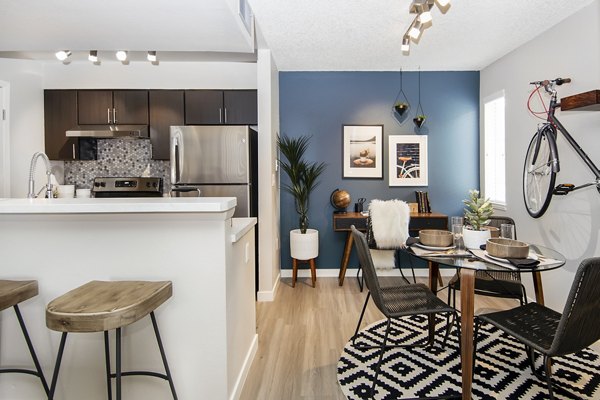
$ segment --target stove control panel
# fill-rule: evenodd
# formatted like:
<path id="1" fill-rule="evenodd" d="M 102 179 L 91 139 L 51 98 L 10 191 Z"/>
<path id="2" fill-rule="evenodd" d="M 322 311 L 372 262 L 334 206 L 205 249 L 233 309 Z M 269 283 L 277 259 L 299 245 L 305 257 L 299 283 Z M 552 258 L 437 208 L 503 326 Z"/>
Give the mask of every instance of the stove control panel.
<path id="1" fill-rule="evenodd" d="M 156 177 L 98 177 L 94 179 L 92 191 L 95 193 L 95 197 L 121 197 L 125 196 L 132 197 L 161 196 L 163 187 L 162 178 Z"/>

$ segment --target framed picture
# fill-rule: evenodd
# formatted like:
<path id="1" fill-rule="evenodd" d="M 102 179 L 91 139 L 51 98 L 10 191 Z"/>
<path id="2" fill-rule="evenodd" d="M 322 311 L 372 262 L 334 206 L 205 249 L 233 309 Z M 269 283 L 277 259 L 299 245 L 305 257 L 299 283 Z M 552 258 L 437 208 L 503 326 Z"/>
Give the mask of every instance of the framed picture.
<path id="1" fill-rule="evenodd" d="M 427 136 L 421 135 L 390 135 L 389 140 L 389 186 L 428 186 L 428 180 Z"/>
<path id="2" fill-rule="evenodd" d="M 342 159 L 343 167 L 343 178 L 366 178 L 383 179 L 383 125 L 343 125 L 343 155 Z"/>

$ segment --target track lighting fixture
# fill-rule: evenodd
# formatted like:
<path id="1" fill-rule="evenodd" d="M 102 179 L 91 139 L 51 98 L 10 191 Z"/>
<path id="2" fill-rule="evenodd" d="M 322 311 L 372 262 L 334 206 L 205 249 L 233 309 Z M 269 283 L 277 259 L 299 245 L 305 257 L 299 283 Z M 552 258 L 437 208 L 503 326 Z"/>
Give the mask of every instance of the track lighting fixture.
<path id="1" fill-rule="evenodd" d="M 117 60 L 122 61 L 120 62 L 125 62 L 127 59 L 128 55 L 127 51 L 120 50 L 116 52 L 116 56 Z"/>
<path id="2" fill-rule="evenodd" d="M 62 50 L 55 53 L 56 58 L 61 61 L 65 61 L 71 55 L 71 51 L 67 50 Z"/>
<path id="3" fill-rule="evenodd" d="M 147 60 L 153 63 L 157 62 L 157 56 L 156 51 L 148 51 L 147 56 Z"/>
<path id="4" fill-rule="evenodd" d="M 89 51 L 88 60 L 93 63 L 98 63 L 99 59 L 98 58 L 97 50 L 91 50 Z"/>
<path id="5" fill-rule="evenodd" d="M 413 0 L 409 8 L 409 14 L 416 14 L 404 36 L 402 42 L 401 51 L 407 53 L 410 51 L 410 40 L 418 40 L 423 30 L 428 27 L 432 20 L 431 9 L 437 3 L 438 7 L 444 8 L 449 5 L 450 0 Z"/>

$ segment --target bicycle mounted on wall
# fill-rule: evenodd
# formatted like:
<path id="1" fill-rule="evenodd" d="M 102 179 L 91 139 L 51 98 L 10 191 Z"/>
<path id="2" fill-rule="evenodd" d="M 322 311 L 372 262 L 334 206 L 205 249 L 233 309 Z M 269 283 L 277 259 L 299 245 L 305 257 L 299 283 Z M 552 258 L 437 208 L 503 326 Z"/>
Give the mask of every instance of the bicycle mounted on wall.
<path id="1" fill-rule="evenodd" d="M 531 217 L 538 218 L 544 214 L 549 205 L 553 195 L 566 195 L 572 191 L 595 185 L 600 193 L 600 171 L 567 130 L 555 116 L 556 109 L 560 108 L 564 111 L 571 109 L 588 110 L 600 110 L 600 91 L 597 90 L 563 98 L 561 102 L 557 102 L 557 91 L 555 87 L 571 82 L 571 78 L 556 78 L 558 79 L 531 82 L 535 87 L 528 99 L 528 109 L 533 115 L 546 114 L 546 121 L 539 126 L 530 143 L 526 155 L 523 176 L 523 194 L 526 208 Z M 588 167 L 595 177 L 595 181 L 577 186 L 570 183 L 562 183 L 555 186 L 556 175 L 560 170 L 559 156 L 556 141 L 558 132 L 562 133 L 565 138 Z M 542 88 L 551 96 L 548 111 L 538 112 L 533 111 L 530 106 L 533 95 L 537 93 L 541 97 L 539 92 Z"/>

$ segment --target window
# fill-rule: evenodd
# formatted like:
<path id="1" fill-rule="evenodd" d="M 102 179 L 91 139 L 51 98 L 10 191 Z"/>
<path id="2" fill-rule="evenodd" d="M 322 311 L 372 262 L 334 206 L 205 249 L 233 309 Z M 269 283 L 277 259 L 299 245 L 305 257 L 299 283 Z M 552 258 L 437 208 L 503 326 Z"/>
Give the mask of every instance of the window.
<path id="1" fill-rule="evenodd" d="M 489 198 L 495 206 L 506 206 L 505 165 L 505 97 L 503 91 L 484 100 L 484 191 L 485 197 Z"/>

